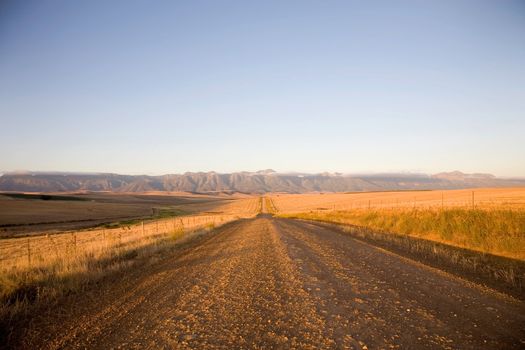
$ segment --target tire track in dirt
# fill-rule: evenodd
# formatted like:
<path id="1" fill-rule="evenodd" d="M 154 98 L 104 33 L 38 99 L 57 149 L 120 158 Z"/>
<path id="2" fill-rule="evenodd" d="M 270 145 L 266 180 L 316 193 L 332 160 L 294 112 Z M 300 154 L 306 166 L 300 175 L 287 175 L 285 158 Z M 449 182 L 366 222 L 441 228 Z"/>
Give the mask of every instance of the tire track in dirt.
<path id="1" fill-rule="evenodd" d="M 125 345 L 132 347 L 136 345 L 142 345 L 144 338 L 149 337 L 148 326 L 154 324 L 158 326 L 154 321 L 161 319 L 165 310 L 170 310 L 163 307 L 169 298 L 175 299 L 187 288 L 191 287 L 207 265 L 206 261 L 218 255 L 224 244 L 223 233 L 220 229 L 218 234 L 205 239 L 203 243 L 180 255 L 166 260 L 136 276 L 131 277 L 126 286 L 120 288 L 120 281 L 114 281 L 115 283 L 90 296 L 87 300 L 81 297 L 64 305 L 62 314 L 71 314 L 65 325 L 60 328 L 59 332 L 53 328 L 53 321 L 40 320 L 43 325 L 39 327 L 32 326 L 24 335 L 27 348 L 34 348 L 33 341 L 37 344 L 45 343 L 45 348 L 54 349 L 76 347 L 80 338 L 86 347 L 90 347 L 98 343 L 107 342 L 121 342 L 126 339 Z M 228 233 L 234 232 L 240 228 L 242 222 L 228 226 Z M 168 289 L 170 285 L 176 287 Z M 46 316 L 52 317 L 52 313 Z"/>
<path id="2" fill-rule="evenodd" d="M 348 325 L 350 334 L 354 333 L 356 338 L 374 348 L 398 347 L 403 348 L 491 348 L 521 348 L 525 343 L 525 308 L 522 302 L 464 281 L 450 275 L 361 242 L 346 235 L 306 223 L 279 219 L 276 223 L 290 252 L 303 270 L 306 284 L 325 293 L 318 293 L 318 305 L 326 307 L 335 328 L 341 321 Z"/>

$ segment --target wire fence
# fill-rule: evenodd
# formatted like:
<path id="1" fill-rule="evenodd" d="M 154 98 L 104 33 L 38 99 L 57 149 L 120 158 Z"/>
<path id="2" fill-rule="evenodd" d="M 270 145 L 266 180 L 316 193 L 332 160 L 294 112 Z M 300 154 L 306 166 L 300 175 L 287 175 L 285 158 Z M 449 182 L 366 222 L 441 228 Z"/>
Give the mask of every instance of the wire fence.
<path id="1" fill-rule="evenodd" d="M 287 213 L 309 211 L 314 211 L 318 212 L 329 211 L 372 210 L 388 210 L 427 209 L 433 210 L 444 209 L 476 209 L 489 210 L 493 209 L 520 210 L 525 210 L 525 191 L 519 196 L 505 198 L 499 197 L 491 198 L 482 192 L 470 191 L 466 194 L 459 196 L 453 194 L 433 191 L 431 195 L 423 193 L 414 193 L 413 197 L 408 194 L 402 194 L 397 197 L 371 193 L 367 198 L 365 194 L 359 195 L 345 194 L 331 195 L 332 194 L 309 196 L 293 195 L 271 196 L 273 208 L 277 213 Z"/>
<path id="2" fill-rule="evenodd" d="M 176 217 L 148 222 L 144 221 L 137 224 L 112 228 L 102 228 L 80 231 L 67 232 L 56 234 L 37 235 L 29 237 L 14 238 L 0 240 L 0 270 L 11 271 L 22 268 L 43 268 L 58 264 L 62 264 L 87 257 L 101 257 L 119 253 L 153 243 L 164 237 L 179 237 L 190 231 L 215 227 L 243 217 L 249 217 L 255 215 L 257 206 L 247 208 L 246 213 L 211 215 L 200 215 Z"/>

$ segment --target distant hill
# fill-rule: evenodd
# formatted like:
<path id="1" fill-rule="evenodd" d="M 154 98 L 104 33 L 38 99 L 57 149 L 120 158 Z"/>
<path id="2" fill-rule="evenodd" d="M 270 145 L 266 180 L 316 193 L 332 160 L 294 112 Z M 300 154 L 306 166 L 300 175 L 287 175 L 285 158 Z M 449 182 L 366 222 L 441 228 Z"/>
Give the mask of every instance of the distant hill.
<path id="1" fill-rule="evenodd" d="M 453 189 L 484 187 L 500 187 L 525 186 L 525 179 L 501 179 L 489 174 L 465 174 L 457 171 L 432 175 L 416 174 L 343 175 L 339 173 L 305 174 L 279 174 L 270 169 L 257 172 L 241 172 L 226 174 L 211 172 L 203 172 L 156 176 L 105 174 L 43 173 L 7 173 L 0 176 L 0 191 L 41 192 L 100 191 L 123 192 L 166 191 L 205 193 L 230 193 L 234 192 L 251 193 L 284 192 L 290 193 L 323 192 L 373 191 L 394 190 Z"/>

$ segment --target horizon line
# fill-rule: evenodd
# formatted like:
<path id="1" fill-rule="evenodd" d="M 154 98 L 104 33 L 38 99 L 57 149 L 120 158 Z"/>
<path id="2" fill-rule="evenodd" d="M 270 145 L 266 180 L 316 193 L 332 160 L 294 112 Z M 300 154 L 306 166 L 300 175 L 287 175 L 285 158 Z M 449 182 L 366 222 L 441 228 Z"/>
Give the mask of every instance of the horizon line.
<path id="1" fill-rule="evenodd" d="M 0 171 L 0 176 L 9 175 L 99 175 L 110 175 L 133 176 L 147 176 L 154 177 L 174 175 L 199 174 L 214 174 L 225 175 L 239 173 L 259 174 L 266 175 L 270 174 L 281 175 L 323 175 L 325 174 L 333 176 L 367 176 L 394 175 L 433 176 L 443 174 L 453 174 L 455 173 L 468 176 L 477 175 L 491 176 L 500 179 L 525 179 L 524 175 L 499 176 L 485 172 L 472 172 L 468 173 L 460 170 L 441 171 L 437 172 L 407 171 L 392 171 L 376 172 L 372 171 L 368 172 L 362 171 L 357 172 L 323 171 L 318 172 L 288 171 L 276 171 L 272 169 L 263 169 L 256 171 L 249 171 L 245 170 L 225 172 L 216 171 L 212 170 L 208 171 L 189 171 L 181 172 L 151 173 L 126 173 L 106 171 L 64 171 L 54 170 L 50 171 L 24 170 Z"/>

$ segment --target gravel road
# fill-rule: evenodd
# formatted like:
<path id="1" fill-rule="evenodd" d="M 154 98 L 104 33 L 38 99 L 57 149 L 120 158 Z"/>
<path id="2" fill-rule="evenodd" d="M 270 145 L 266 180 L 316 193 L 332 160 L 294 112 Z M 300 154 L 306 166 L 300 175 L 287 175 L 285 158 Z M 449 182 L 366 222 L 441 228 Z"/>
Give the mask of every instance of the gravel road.
<path id="1" fill-rule="evenodd" d="M 239 221 L 219 229 L 194 245 L 175 252 L 168 258 L 132 272 L 127 277 L 73 298 L 52 316 L 35 322 L 22 341 L 20 347 L 33 348 L 157 349 L 214 348 L 268 348 L 414 349 L 525 349 L 525 304 L 519 301 L 354 239 L 342 233 L 307 223 L 261 215 L 254 219 Z"/>

